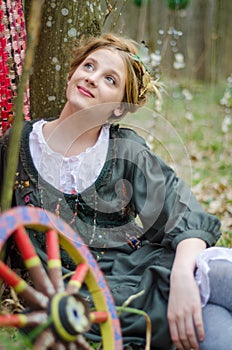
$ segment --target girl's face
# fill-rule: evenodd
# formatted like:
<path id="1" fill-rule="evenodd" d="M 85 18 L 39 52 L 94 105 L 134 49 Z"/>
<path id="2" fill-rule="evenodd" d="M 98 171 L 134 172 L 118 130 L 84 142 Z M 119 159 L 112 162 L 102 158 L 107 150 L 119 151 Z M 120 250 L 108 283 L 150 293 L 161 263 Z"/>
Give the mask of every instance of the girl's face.
<path id="1" fill-rule="evenodd" d="M 126 77 L 126 72 L 123 60 L 117 50 L 109 49 L 98 49 L 90 54 L 77 68 L 69 81 L 66 92 L 68 103 L 72 113 L 98 105 L 106 104 L 103 109 L 106 119 L 115 111 L 115 115 L 120 112 L 121 102 L 124 96 Z"/>

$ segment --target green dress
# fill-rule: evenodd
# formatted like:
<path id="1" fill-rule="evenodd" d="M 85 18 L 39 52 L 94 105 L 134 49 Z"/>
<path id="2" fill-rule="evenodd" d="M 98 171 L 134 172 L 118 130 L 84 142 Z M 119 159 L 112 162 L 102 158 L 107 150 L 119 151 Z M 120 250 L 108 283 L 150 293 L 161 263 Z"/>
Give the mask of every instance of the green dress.
<path id="1" fill-rule="evenodd" d="M 199 238 L 205 241 L 208 247 L 214 245 L 220 237 L 220 223 L 217 218 L 204 212 L 192 193 L 182 180 L 177 177 L 173 170 L 150 150 L 143 139 L 132 130 L 114 125 L 110 126 L 110 138 L 107 159 L 97 181 L 82 193 L 68 194 L 63 193 L 56 189 L 40 177 L 33 163 L 29 148 L 29 137 L 34 121 L 26 121 L 23 129 L 18 167 L 15 179 L 15 188 L 12 206 L 19 205 L 30 205 L 43 208 L 59 215 L 78 232 L 89 247 L 105 275 L 117 306 L 121 306 L 130 296 L 143 291 L 141 295 L 131 302 L 130 307 L 142 309 L 147 312 L 152 322 L 152 349 L 170 350 L 171 342 L 166 314 L 169 291 L 169 283 L 170 273 L 178 243 L 187 238 Z M 120 318 L 125 345 L 136 344 L 141 346 L 145 344 L 146 321 L 143 317 L 124 312 Z M 43 234 L 30 231 L 30 236 L 41 258 L 45 263 L 46 259 L 44 251 L 45 244 Z M 1 140 L 1 159 L 0 180 L 2 184 L 2 174 L 6 158 L 9 133 Z M 63 267 L 64 273 L 74 269 L 74 264 L 66 252 L 62 252 Z M 97 325 L 86 336 L 95 341 L 100 340 Z M 90 297 L 86 295 L 91 303 Z"/>

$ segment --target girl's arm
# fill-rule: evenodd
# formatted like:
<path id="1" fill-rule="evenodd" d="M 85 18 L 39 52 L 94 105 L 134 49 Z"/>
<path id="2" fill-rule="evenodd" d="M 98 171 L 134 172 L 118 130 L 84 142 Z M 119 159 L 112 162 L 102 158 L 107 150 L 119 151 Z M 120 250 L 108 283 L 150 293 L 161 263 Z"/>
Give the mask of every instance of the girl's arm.
<path id="1" fill-rule="evenodd" d="M 204 338 L 204 330 L 202 318 L 201 304 L 199 290 L 194 278 L 195 263 L 197 255 L 204 249 L 206 248 L 206 244 L 203 240 L 196 238 L 190 238 L 182 241 L 177 245 L 176 253 L 170 280 L 170 291 L 168 307 L 168 317 L 171 336 L 173 342 L 178 350 L 188 350 L 192 349 L 196 350 L 199 349 L 198 341 L 202 341 Z"/>

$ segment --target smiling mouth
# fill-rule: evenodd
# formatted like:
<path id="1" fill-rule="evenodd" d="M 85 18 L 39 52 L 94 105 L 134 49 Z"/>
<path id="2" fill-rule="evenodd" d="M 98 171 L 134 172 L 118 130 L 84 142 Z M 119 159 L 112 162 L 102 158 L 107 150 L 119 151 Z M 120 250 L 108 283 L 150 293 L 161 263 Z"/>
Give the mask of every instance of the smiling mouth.
<path id="1" fill-rule="evenodd" d="M 91 98 L 94 98 L 94 95 L 88 90 L 81 86 L 77 86 L 77 87 L 81 94 Z"/>

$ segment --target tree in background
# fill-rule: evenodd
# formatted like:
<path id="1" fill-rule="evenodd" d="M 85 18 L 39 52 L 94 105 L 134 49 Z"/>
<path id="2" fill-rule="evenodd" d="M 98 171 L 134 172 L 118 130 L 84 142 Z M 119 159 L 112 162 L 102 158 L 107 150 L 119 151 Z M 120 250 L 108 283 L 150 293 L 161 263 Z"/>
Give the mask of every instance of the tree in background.
<path id="1" fill-rule="evenodd" d="M 120 20 L 117 25 L 117 29 L 125 35 L 131 37 L 139 42 L 144 41 L 149 48 L 150 53 L 155 53 L 156 57 L 161 54 L 162 61 L 159 66 L 162 76 L 198 80 L 215 84 L 221 80 L 226 78 L 231 74 L 232 68 L 232 62 L 231 58 L 232 48 L 231 34 L 232 30 L 232 23 L 231 18 L 232 4 L 231 0 L 156 0 L 127 0 Z M 177 71 L 173 65 L 176 53 L 183 54 L 185 64 Z M 176 33 L 182 33 L 178 40 Z"/>

